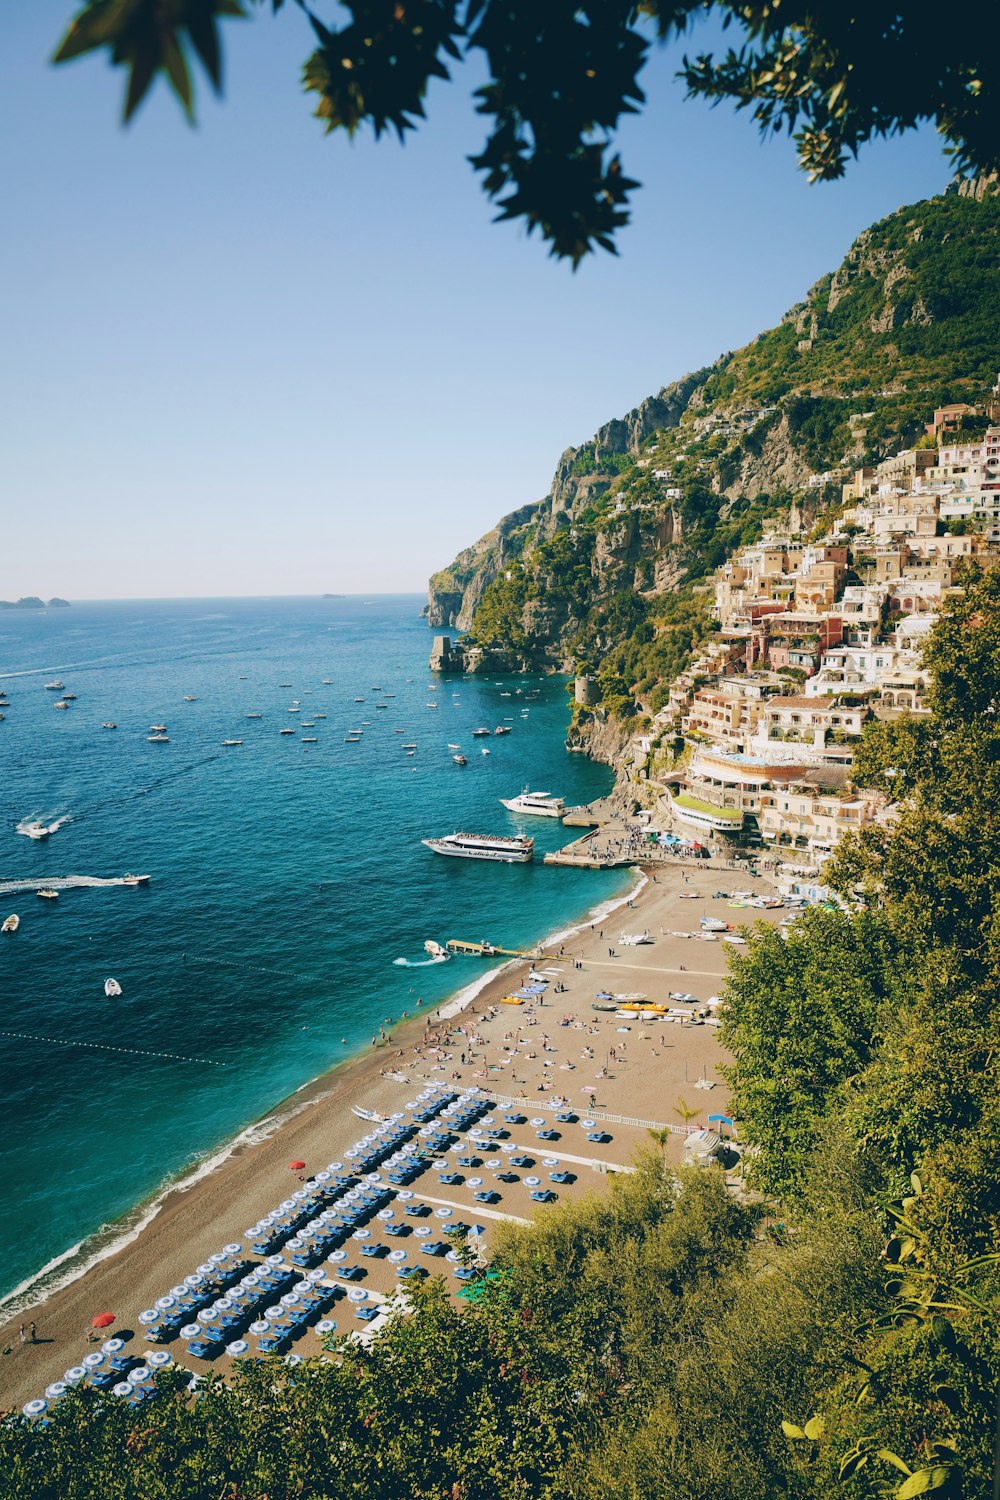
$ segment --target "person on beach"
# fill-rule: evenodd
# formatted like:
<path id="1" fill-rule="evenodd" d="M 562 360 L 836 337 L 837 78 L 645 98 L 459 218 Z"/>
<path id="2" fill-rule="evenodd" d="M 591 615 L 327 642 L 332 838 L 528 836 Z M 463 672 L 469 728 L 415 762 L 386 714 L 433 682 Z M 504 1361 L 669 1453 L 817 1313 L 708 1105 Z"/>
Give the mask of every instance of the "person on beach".
<path id="1" fill-rule="evenodd" d="M 19 1327 L 19 1339 L 22 1345 L 27 1341 L 27 1331 L 25 1326 L 22 1322 Z"/>
<path id="2" fill-rule="evenodd" d="M 37 1342 L 37 1330 L 35 1321 L 33 1319 L 29 1324 L 29 1341 L 33 1344 Z"/>

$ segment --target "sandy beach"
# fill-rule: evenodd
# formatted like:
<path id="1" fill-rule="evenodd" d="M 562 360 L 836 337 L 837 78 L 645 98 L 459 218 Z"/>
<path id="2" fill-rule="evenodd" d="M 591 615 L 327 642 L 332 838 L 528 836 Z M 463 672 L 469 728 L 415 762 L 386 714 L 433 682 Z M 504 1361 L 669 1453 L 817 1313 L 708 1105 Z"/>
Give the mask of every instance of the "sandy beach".
<path id="1" fill-rule="evenodd" d="M 735 925 L 754 920 L 778 921 L 783 911 L 744 910 L 712 896 L 718 890 L 769 893 L 770 883 L 717 864 L 680 863 L 650 872 L 632 901 L 592 925 L 551 943 L 534 966 L 550 980 L 544 994 L 519 1007 L 502 1001 L 526 980 L 531 965 L 517 961 L 492 978 L 463 1010 L 447 1002 L 435 1013 L 410 1017 L 376 1048 L 338 1067 L 274 1114 L 296 1111 L 262 1140 L 238 1147 L 217 1169 L 166 1195 L 153 1220 L 129 1243 L 32 1308 L 24 1306 L 0 1328 L 0 1406 L 20 1407 L 87 1353 L 91 1318 L 102 1311 L 115 1313 L 114 1332 L 144 1350 L 138 1314 L 229 1241 L 246 1242 L 246 1230 L 298 1186 L 300 1180 L 338 1157 L 369 1128 L 351 1112 L 354 1105 L 386 1115 L 402 1109 L 428 1083 L 480 1088 L 520 1103 L 525 1123 L 509 1127 L 512 1139 L 542 1175 L 556 1169 L 573 1179 L 559 1184 L 560 1199 L 599 1188 L 609 1167 L 626 1166 L 651 1125 L 704 1124 L 709 1113 L 725 1112 L 727 1092 L 718 1070 L 725 1060 L 714 1027 L 624 1019 L 592 1009 L 596 993 L 634 994 L 687 1006 L 704 1005 L 723 985 L 728 943 L 692 937 L 706 915 Z M 445 1190 L 432 1170 L 412 1185 L 428 1215 L 460 1214 L 481 1225 L 486 1256 L 491 1228 L 505 1217 L 528 1220 L 537 1209 L 517 1174 L 489 1210 L 473 1200 L 474 1178 L 464 1178 Z M 578 1123 L 557 1127 L 557 1139 L 540 1145 L 532 1121 L 542 1109 L 551 1123 L 551 1100 L 565 1098 L 580 1115 L 627 1117 L 603 1123 L 608 1140 L 590 1145 Z M 366 1260 L 364 1285 L 376 1300 L 397 1284 L 394 1270 L 384 1258 Z M 455 990 L 469 988 L 488 959 L 454 958 Z M 344 1301 L 332 1315 L 343 1333 L 357 1327 Z M 169 1350 L 190 1369 L 210 1368 L 187 1356 L 183 1343 L 175 1339 Z M 651 942 L 623 947 L 621 935 L 648 930 Z M 319 1352 L 315 1334 L 307 1333 L 296 1345 L 297 1353 Z M 21 1342 L 18 1325 L 37 1324 L 37 1343 Z M 679 1161 L 684 1135 L 672 1134 L 669 1151 Z M 290 1171 L 290 1161 L 305 1161 L 305 1171 Z"/>

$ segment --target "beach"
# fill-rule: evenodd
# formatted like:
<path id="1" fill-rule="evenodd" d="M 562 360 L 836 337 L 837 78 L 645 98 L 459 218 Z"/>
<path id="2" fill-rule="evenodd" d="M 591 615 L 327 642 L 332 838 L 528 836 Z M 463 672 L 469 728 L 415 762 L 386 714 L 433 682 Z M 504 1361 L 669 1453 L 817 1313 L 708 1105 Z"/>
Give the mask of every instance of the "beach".
<path id="1" fill-rule="evenodd" d="M 521 1104 L 526 1124 L 512 1129 L 514 1143 L 569 1171 L 572 1181 L 560 1184 L 560 1200 L 600 1187 L 607 1171 L 626 1167 L 652 1127 L 705 1124 L 709 1113 L 726 1113 L 727 1091 L 719 1070 L 726 1060 L 713 1026 L 626 1019 L 593 1008 L 597 992 L 642 996 L 692 1010 L 702 1008 L 723 986 L 728 942 L 693 938 L 706 915 L 733 923 L 779 919 L 783 912 L 735 908 L 713 893 L 753 887 L 753 895 L 770 893 L 770 883 L 713 863 L 678 863 L 639 874 L 634 894 L 615 910 L 552 940 L 533 966 L 550 981 L 544 993 L 521 1006 L 503 1003 L 526 980 L 533 965 L 518 960 L 490 976 L 469 1002 L 411 1015 L 375 1045 L 301 1091 L 216 1162 L 161 1197 L 156 1214 L 132 1239 L 33 1307 L 21 1306 L 0 1330 L 0 1406 L 20 1407 L 98 1344 L 87 1342 L 93 1316 L 114 1312 L 114 1333 L 133 1338 L 137 1352 L 144 1348 L 138 1314 L 229 1241 L 246 1244 L 246 1230 L 309 1176 L 340 1156 L 368 1127 L 352 1113 L 352 1105 L 387 1116 L 402 1109 L 429 1082 L 460 1089 L 477 1087 Z M 413 1188 L 435 1214 L 467 1211 L 481 1221 L 487 1258 L 491 1228 L 505 1217 L 528 1220 L 534 1207 L 522 1181 L 506 1187 L 495 1209 L 479 1208 L 465 1179 L 445 1192 L 429 1172 Z M 591 1145 L 578 1124 L 561 1127 L 558 1139 L 541 1147 L 527 1117 L 550 1116 L 555 1097 L 600 1121 L 610 1139 Z M 372 1259 L 365 1284 L 376 1300 L 396 1284 L 388 1262 Z M 466 995 L 485 960 L 453 959 L 450 964 Z M 189 1368 L 207 1368 L 175 1341 L 170 1350 Z M 681 1160 L 684 1136 L 676 1129 L 667 1145 L 673 1160 Z M 35 1320 L 38 1341 L 21 1343 L 18 1326 Z M 295 1346 L 301 1354 L 320 1351 L 315 1334 L 309 1333 Z M 651 941 L 623 946 L 621 935 L 647 932 Z M 355 1327 L 346 1310 L 338 1318 L 341 1332 Z"/>

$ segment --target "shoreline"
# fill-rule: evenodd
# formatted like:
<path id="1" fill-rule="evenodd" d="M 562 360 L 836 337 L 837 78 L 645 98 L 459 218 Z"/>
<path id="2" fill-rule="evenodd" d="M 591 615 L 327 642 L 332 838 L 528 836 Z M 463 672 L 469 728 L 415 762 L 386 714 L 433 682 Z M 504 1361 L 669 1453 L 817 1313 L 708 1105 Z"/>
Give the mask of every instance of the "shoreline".
<path id="1" fill-rule="evenodd" d="M 373 1050 L 366 1046 L 339 1060 L 299 1086 L 237 1132 L 167 1178 L 149 1195 L 112 1222 L 101 1225 L 0 1297 L 0 1330 L 29 1312 L 45 1307 L 50 1301 L 86 1279 L 94 1270 L 135 1245 L 175 1198 L 185 1196 L 238 1158 L 277 1135 L 300 1115 L 334 1096 L 355 1069 L 365 1070 L 385 1055 L 386 1047 L 410 1044 L 411 1028 L 424 1029 L 431 1020 L 454 1020 L 495 984 L 504 990 L 509 986 L 503 977 L 530 964 L 516 957 L 487 971 L 416 1015 L 411 1015 L 394 1026 L 388 1040 Z M 649 884 L 649 876 L 637 866 L 626 867 L 635 880 L 629 891 L 589 907 L 580 920 L 537 941 L 539 953 L 584 931 L 638 897 Z"/>

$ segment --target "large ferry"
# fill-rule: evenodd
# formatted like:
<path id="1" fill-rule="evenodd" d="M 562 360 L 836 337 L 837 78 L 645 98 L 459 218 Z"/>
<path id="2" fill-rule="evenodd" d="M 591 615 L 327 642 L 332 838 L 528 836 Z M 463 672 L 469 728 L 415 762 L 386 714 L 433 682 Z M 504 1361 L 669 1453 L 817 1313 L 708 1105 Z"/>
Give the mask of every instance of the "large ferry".
<path id="1" fill-rule="evenodd" d="M 526 788 L 514 799 L 499 799 L 510 812 L 558 818 L 565 814 L 566 808 L 564 800 L 547 792 L 533 792 Z"/>
<path id="2" fill-rule="evenodd" d="M 436 853 L 460 857 L 508 862 L 528 862 L 533 858 L 534 840 L 525 836 L 504 837 L 457 832 L 439 839 L 426 839 L 421 841 Z"/>

